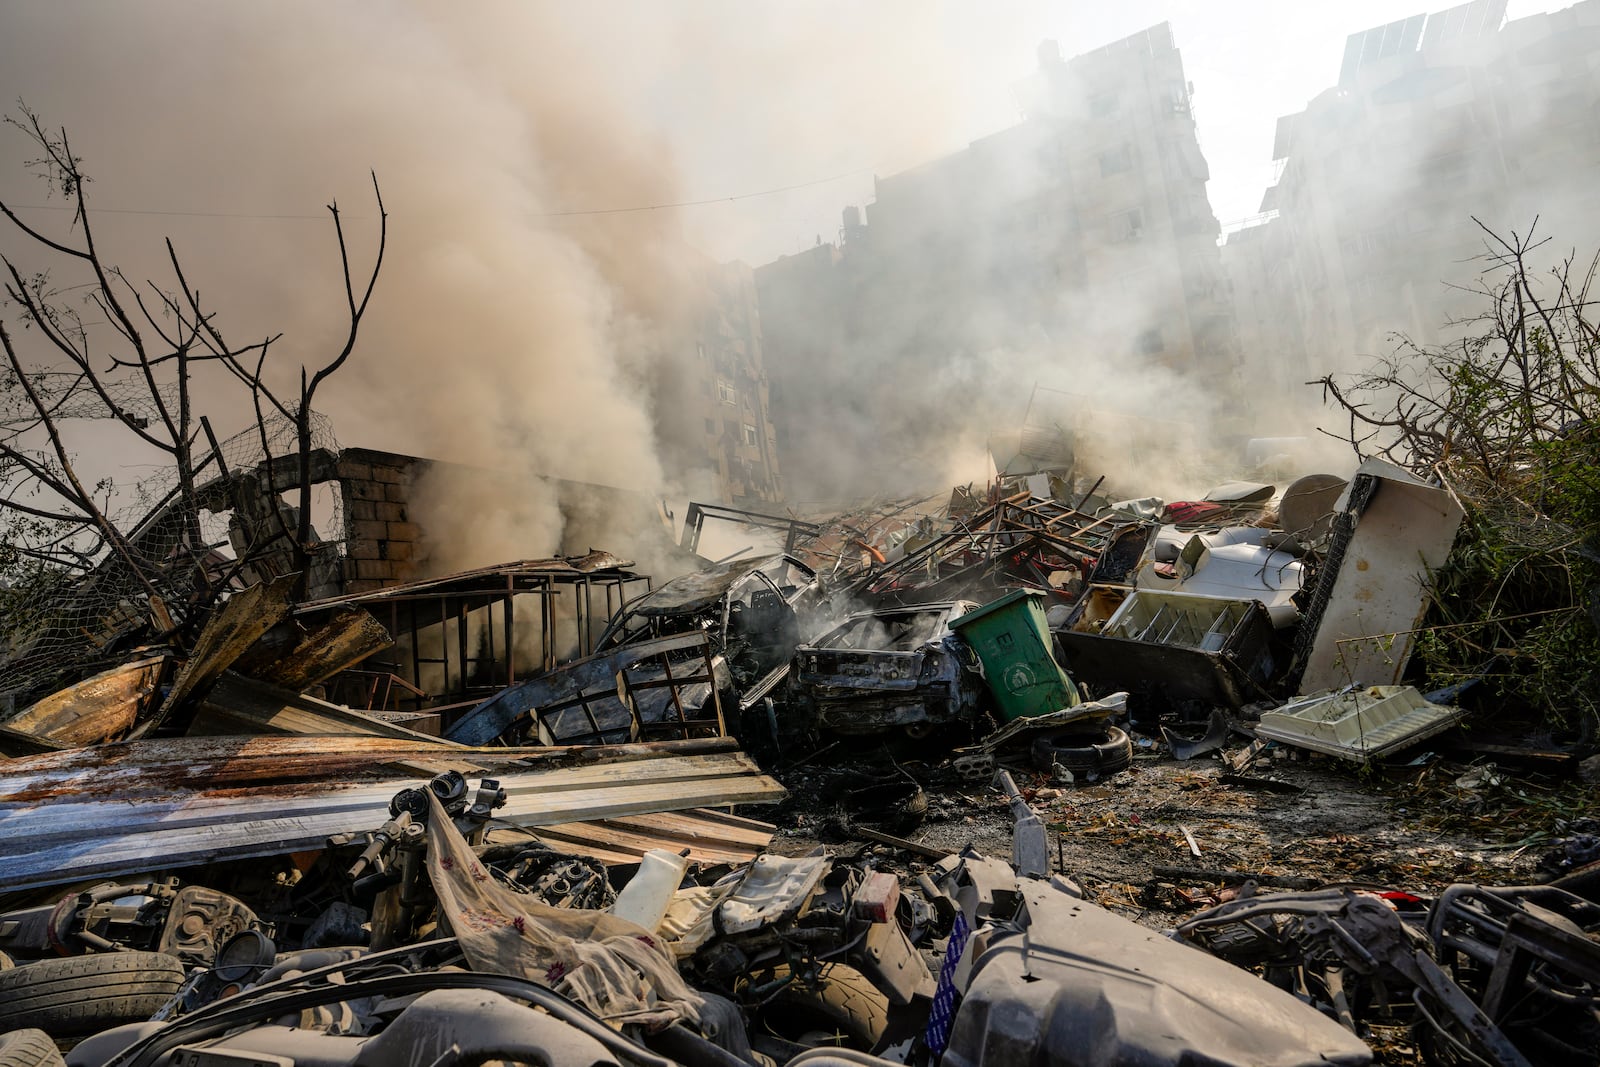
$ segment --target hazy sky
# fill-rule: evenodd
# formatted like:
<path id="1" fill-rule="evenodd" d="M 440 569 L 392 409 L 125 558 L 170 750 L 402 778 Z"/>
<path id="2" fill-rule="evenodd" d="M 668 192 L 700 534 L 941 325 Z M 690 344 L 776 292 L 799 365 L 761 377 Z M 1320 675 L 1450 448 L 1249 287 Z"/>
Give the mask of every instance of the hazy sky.
<path id="1" fill-rule="evenodd" d="M 756 265 L 836 236 L 842 206 L 869 202 L 874 178 L 920 164 L 1019 121 L 1013 87 L 1035 69 L 1039 42 L 1053 38 L 1069 58 L 1168 20 L 1182 52 L 1212 177 L 1211 204 L 1224 225 L 1253 214 L 1271 177 L 1274 122 L 1335 83 L 1347 35 L 1427 10 L 1411 1 L 1127 0 L 1118 5 L 1058 0 L 378 0 L 329 4 L 324 0 L 0 0 L 0 110 L 25 100 L 85 158 L 101 250 L 133 278 L 166 279 L 162 239 L 170 236 L 234 343 L 284 332 L 273 351 L 280 387 L 339 348 L 348 327 L 325 203 L 343 204 L 357 273 L 365 272 L 376 238 L 369 169 L 381 176 L 391 225 L 383 275 L 354 358 L 316 399 L 348 443 L 667 493 L 675 491 L 658 449 L 665 383 L 697 380 L 672 361 L 690 358 L 705 299 L 703 253 Z M 37 151 L 11 129 L 0 131 L 0 195 L 39 228 L 71 241 L 70 218 L 23 166 Z M 4 226 L 0 251 L 75 294 L 82 278 Z M 549 552 L 560 529 L 550 515 L 506 514 L 520 556 Z M 485 507 L 451 499 L 439 507 L 480 529 Z M 1512 0 L 1513 18 L 1564 5 Z M 655 212 L 630 209 L 703 200 L 716 202 Z"/>
<path id="2" fill-rule="evenodd" d="M 877 21 L 863 30 L 859 16 L 828 14 L 835 47 L 809 39 L 810 65 L 801 67 L 832 95 L 847 76 L 871 74 L 870 55 L 880 53 L 882 69 L 939 86 L 922 109 L 909 100 L 903 86 L 880 87 L 896 104 L 861 98 L 859 119 L 839 123 L 832 138 L 791 138 L 782 112 L 762 112 L 763 91 L 716 83 L 723 61 L 711 56 L 702 70 L 684 72 L 690 84 L 713 84 L 704 102 L 713 112 L 719 91 L 732 112 L 704 122 L 677 109 L 672 92 L 661 94 L 659 119 L 673 141 L 685 147 L 680 160 L 691 199 L 774 188 L 851 172 L 849 177 L 789 193 L 690 209 L 686 216 L 710 252 L 759 263 L 837 234 L 840 205 L 871 201 L 873 172 L 886 176 L 1011 124 L 1019 119 L 1013 84 L 1035 68 L 1038 42 L 1054 38 L 1068 58 L 1166 21 L 1170 23 L 1191 82 L 1200 141 L 1211 168 L 1210 200 L 1223 226 L 1255 214 L 1272 174 L 1271 150 L 1276 117 L 1295 112 L 1336 81 L 1346 37 L 1351 33 L 1450 5 L 1402 0 L 1348 0 L 1337 5 L 1298 0 L 1131 0 L 1115 5 L 1047 0 L 993 2 L 945 1 L 925 6 L 926 24 L 906 26 L 900 39 Z M 778 8 L 786 19 L 807 23 L 817 4 L 746 5 L 745 18 L 760 18 Z M 1570 6 L 1547 0 L 1509 0 L 1508 19 Z M 724 121 L 733 123 L 739 136 L 727 139 Z"/>
<path id="3" fill-rule="evenodd" d="M 430 26 L 493 41 L 502 53 L 527 52 L 526 73 L 500 60 L 488 80 L 503 82 L 513 103 L 516 80 L 548 73 L 530 25 L 561 25 L 564 64 L 587 75 L 571 89 L 576 113 L 596 94 L 608 95 L 634 131 L 648 130 L 660 140 L 647 148 L 677 173 L 675 200 L 713 199 L 805 184 L 802 189 L 684 209 L 681 220 L 692 239 L 713 257 L 758 263 L 836 235 L 841 206 L 870 201 L 873 174 L 892 174 L 1011 124 L 1018 118 L 1013 85 L 1035 68 L 1038 42 L 1054 38 L 1068 57 L 1169 20 L 1193 82 L 1200 139 L 1212 169 L 1211 203 L 1224 225 L 1254 214 L 1272 172 L 1270 154 L 1275 118 L 1298 110 L 1335 80 L 1347 34 L 1430 9 L 1413 0 L 1349 0 L 1337 5 L 1296 0 L 1129 0 L 1117 5 L 1059 0 L 808 0 L 688 0 L 525 3 L 355 5 L 339 14 L 367 16 L 360 56 L 350 56 L 352 70 L 403 65 Z M 181 189 L 160 203 L 130 203 L 112 186 L 121 162 L 91 138 L 100 121 L 133 132 L 190 123 L 192 107 L 170 99 L 142 99 L 135 41 L 124 47 L 102 17 L 119 5 L 0 0 L 0 100 L 25 99 L 52 120 L 82 131 L 80 143 L 104 181 L 101 206 L 185 210 Z M 280 57 L 268 68 L 292 84 L 305 64 L 339 62 L 340 50 L 300 42 L 310 9 L 278 2 L 188 16 L 210 5 L 152 4 L 139 8 L 148 27 L 164 41 L 160 65 L 191 55 L 201 97 L 253 84 L 245 78 L 217 83 L 207 76 L 235 50 L 258 51 L 272 41 Z M 257 83 L 234 99 L 211 100 L 208 119 L 231 110 L 249 125 L 249 111 L 286 106 Z M 266 214 L 303 212 L 304 203 L 229 201 L 214 188 L 205 192 L 206 210 Z M 568 190 L 567 209 L 630 207 L 595 190 Z M 1566 6 L 1546 0 L 1510 0 L 1510 18 Z M 433 136 L 425 122 L 416 131 L 415 149 L 425 153 Z M 0 174 L 0 192 L 16 197 L 16 174 Z M 392 17 L 405 8 L 428 13 L 423 19 Z M 247 192 L 271 198 L 258 176 Z M 375 161 L 351 158 L 353 174 Z M 362 106 L 382 110 L 376 91 Z"/>

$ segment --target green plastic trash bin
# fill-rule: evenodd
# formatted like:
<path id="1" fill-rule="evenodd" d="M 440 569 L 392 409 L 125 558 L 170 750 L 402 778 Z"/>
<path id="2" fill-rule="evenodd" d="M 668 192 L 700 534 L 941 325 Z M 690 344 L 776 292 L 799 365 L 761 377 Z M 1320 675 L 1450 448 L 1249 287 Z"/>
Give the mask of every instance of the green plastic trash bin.
<path id="1" fill-rule="evenodd" d="M 973 649 L 983 665 L 986 681 L 1007 720 L 1044 714 L 1080 703 L 1074 685 L 1052 655 L 1041 593 L 1023 588 L 953 620 L 949 624 Z"/>

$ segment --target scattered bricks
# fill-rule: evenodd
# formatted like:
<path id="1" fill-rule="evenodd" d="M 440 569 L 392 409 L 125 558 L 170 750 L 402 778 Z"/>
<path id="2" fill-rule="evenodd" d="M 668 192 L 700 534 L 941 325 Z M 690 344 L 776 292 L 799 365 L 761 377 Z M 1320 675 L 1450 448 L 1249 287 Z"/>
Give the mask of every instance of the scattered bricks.
<path id="1" fill-rule="evenodd" d="M 414 542 L 420 539 L 422 529 L 417 524 L 403 521 L 392 521 L 387 524 L 387 538 L 392 541 L 409 542 Z"/>
<path id="2" fill-rule="evenodd" d="M 374 504 L 375 517 L 390 522 L 404 522 L 406 518 L 406 510 L 403 504 L 388 502 L 379 502 Z"/>

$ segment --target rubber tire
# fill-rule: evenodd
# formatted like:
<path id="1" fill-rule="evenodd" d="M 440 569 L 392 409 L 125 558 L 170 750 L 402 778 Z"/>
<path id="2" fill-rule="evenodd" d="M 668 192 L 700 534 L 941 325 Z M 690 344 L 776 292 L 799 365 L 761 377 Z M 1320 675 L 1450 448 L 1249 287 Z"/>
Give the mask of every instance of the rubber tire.
<path id="1" fill-rule="evenodd" d="M 823 968 L 815 988 L 792 984 L 776 995 L 768 1007 L 769 1012 L 775 1011 L 789 1034 L 827 1028 L 840 1036 L 839 1046 L 869 1051 L 877 1045 L 887 1029 L 889 1004 L 887 997 L 856 969 L 840 964 L 829 964 Z M 789 970 L 785 965 L 773 969 L 773 977 L 780 977 Z"/>
<path id="2" fill-rule="evenodd" d="M 65 1060 L 52 1039 L 42 1029 L 30 1028 L 0 1034 L 0 1067 L 65 1067 Z"/>
<path id="3" fill-rule="evenodd" d="M 147 1020 L 175 994 L 186 977 L 181 960 L 171 955 L 149 952 L 129 951 L 44 960 L 0 972 L 0 1029 L 22 1026 L 38 1027 L 54 1038 L 87 1036 L 125 1023 Z"/>
<path id="4" fill-rule="evenodd" d="M 1043 737 L 1035 740 L 1032 749 L 1032 761 L 1036 769 L 1047 772 L 1057 764 L 1079 778 L 1092 773 L 1103 778 L 1127 769 L 1132 764 L 1132 742 L 1124 730 L 1109 725 L 1099 739 L 1079 731 Z"/>

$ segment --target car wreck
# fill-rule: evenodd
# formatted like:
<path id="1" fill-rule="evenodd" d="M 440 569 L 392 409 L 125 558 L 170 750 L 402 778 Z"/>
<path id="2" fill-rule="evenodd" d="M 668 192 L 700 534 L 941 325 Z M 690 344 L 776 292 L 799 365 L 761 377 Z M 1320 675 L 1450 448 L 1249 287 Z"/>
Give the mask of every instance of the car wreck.
<path id="1" fill-rule="evenodd" d="M 900 728 L 913 737 L 923 737 L 940 726 L 975 724 L 983 714 L 987 695 L 975 653 L 950 629 L 949 620 L 979 607 L 969 600 L 860 612 L 795 650 L 789 677 L 788 714 L 793 721 L 826 733 L 857 734 Z"/>

